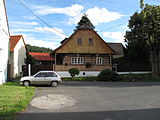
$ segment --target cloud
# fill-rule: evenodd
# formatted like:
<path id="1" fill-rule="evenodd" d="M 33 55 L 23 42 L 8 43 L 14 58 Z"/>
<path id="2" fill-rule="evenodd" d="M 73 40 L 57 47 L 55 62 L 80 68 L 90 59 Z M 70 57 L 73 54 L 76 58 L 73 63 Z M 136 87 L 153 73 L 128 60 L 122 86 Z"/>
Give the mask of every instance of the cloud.
<path id="1" fill-rule="evenodd" d="M 117 12 L 111 12 L 106 9 L 107 8 L 103 8 L 93 7 L 95 8 L 91 8 L 86 11 L 86 13 L 87 13 L 89 18 L 94 25 L 97 25 L 101 23 L 105 23 L 113 21 L 119 19 L 123 16 L 125 16 Z"/>
<path id="2" fill-rule="evenodd" d="M 62 39 L 66 38 L 67 36 L 63 34 L 63 30 L 59 29 L 60 28 L 56 28 L 52 29 L 54 28 L 44 27 L 35 27 L 35 31 L 37 32 L 48 33 L 54 34 L 58 36 Z"/>
<path id="3" fill-rule="evenodd" d="M 16 25 L 29 25 L 34 26 L 38 25 L 38 22 L 28 22 L 16 21 L 13 21 L 9 22 L 9 24 Z"/>
<path id="4" fill-rule="evenodd" d="M 85 8 L 83 6 L 76 4 L 72 5 L 70 7 L 60 8 L 55 8 L 47 6 L 36 6 L 33 8 L 37 9 L 36 12 L 37 14 L 41 15 L 56 14 L 65 14 L 69 16 L 77 16 L 77 14 L 81 13 L 81 11 Z"/>
<path id="5" fill-rule="evenodd" d="M 72 25 L 70 24 L 77 24 L 81 18 L 81 17 L 83 14 L 84 13 L 88 14 L 88 16 L 91 21 L 94 25 L 98 25 L 102 23 L 105 23 L 113 21 L 119 19 L 125 15 L 123 15 L 117 12 L 113 12 L 109 11 L 105 8 L 99 8 L 96 6 L 93 8 L 88 9 L 85 11 L 84 12 L 84 8 L 83 6 L 78 4 L 73 4 L 75 5 L 72 5 L 68 7 L 60 8 L 56 8 L 48 6 L 35 6 L 34 8 L 36 9 L 36 13 L 40 15 L 57 14 L 64 14 L 68 16 L 69 16 L 68 23 L 68 24 Z"/>
<path id="6" fill-rule="evenodd" d="M 35 30 L 33 29 L 11 29 L 10 31 L 12 35 L 12 33 L 23 32 L 35 32 Z"/>
<path id="7" fill-rule="evenodd" d="M 49 39 L 45 40 L 39 40 L 35 38 L 32 34 L 23 34 L 24 39 L 26 44 L 28 44 L 36 46 L 49 48 L 54 49 L 58 47 L 59 45 L 59 41 L 56 41 L 56 42 L 52 40 L 51 42 L 46 41 Z"/>
<path id="8" fill-rule="evenodd" d="M 13 29 L 9 30 L 11 31 L 11 34 L 19 33 L 28 32 L 35 32 L 49 34 L 45 36 L 51 35 L 54 36 L 52 35 L 57 36 L 60 38 L 58 39 L 63 39 L 67 37 L 67 36 L 63 34 L 63 30 L 59 29 L 60 28 L 56 28 L 42 27 L 34 27 L 31 29 Z"/>
<path id="9" fill-rule="evenodd" d="M 35 16 L 23 16 L 24 19 L 33 20 L 37 19 L 36 18 Z"/>
<path id="10" fill-rule="evenodd" d="M 103 35 L 104 37 L 112 39 L 113 40 L 106 40 L 108 41 L 112 42 L 110 41 L 114 42 L 123 43 L 124 45 L 124 38 L 125 32 L 118 31 L 116 32 L 104 32 Z"/>

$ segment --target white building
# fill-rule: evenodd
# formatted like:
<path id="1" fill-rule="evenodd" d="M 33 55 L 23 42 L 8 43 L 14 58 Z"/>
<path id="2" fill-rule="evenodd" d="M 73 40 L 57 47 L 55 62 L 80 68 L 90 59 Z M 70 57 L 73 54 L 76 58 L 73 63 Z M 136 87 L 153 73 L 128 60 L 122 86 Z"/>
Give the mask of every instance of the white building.
<path id="1" fill-rule="evenodd" d="M 7 66 L 8 62 L 9 50 L 9 36 L 10 36 L 8 24 L 7 15 L 6 11 L 5 2 L 4 0 L 0 0 L 0 84 L 6 83 L 5 82 L 7 79 Z"/>
<path id="2" fill-rule="evenodd" d="M 22 72 L 22 65 L 25 65 L 24 60 L 25 62 L 26 54 L 26 47 L 23 36 L 21 35 L 13 35 L 15 36 L 10 36 L 10 50 L 9 63 L 10 69 L 9 74 L 10 72 L 10 77 L 13 78 L 20 76 Z"/>

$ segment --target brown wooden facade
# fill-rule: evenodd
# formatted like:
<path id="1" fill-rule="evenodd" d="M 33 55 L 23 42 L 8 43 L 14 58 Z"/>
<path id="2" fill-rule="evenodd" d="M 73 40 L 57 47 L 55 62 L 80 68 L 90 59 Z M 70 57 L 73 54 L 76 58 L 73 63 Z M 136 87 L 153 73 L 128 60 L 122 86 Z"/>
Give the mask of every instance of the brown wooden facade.
<path id="1" fill-rule="evenodd" d="M 112 54 L 114 54 L 114 50 L 106 44 L 106 42 L 92 29 L 80 29 L 76 31 L 69 37 L 69 38 L 62 42 L 62 45 L 57 48 L 52 54 L 55 58 L 55 63 L 54 70 L 57 71 L 67 71 L 71 68 L 77 68 L 81 71 L 100 71 L 104 69 L 112 69 Z"/>

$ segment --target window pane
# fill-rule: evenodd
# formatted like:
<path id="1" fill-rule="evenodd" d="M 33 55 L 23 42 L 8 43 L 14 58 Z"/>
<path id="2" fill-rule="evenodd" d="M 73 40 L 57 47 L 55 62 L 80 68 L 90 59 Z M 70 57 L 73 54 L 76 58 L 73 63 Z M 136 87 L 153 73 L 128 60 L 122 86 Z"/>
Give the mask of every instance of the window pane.
<path id="1" fill-rule="evenodd" d="M 82 38 L 78 38 L 77 40 L 77 44 L 82 44 Z"/>
<path id="2" fill-rule="evenodd" d="M 91 38 L 89 38 L 89 45 L 92 45 L 93 43 L 93 39 Z"/>
<path id="3" fill-rule="evenodd" d="M 103 64 L 103 58 L 101 57 L 97 57 L 96 60 L 96 64 L 100 65 Z"/>
<path id="4" fill-rule="evenodd" d="M 71 64 L 83 64 L 84 62 L 83 58 L 84 59 L 83 57 L 72 57 L 71 60 Z"/>
<path id="5" fill-rule="evenodd" d="M 57 75 L 56 74 L 52 72 L 48 72 L 47 75 L 47 77 L 56 77 Z"/>
<path id="6" fill-rule="evenodd" d="M 39 73 L 35 76 L 38 77 L 46 77 L 46 73 L 42 72 L 44 73 Z"/>

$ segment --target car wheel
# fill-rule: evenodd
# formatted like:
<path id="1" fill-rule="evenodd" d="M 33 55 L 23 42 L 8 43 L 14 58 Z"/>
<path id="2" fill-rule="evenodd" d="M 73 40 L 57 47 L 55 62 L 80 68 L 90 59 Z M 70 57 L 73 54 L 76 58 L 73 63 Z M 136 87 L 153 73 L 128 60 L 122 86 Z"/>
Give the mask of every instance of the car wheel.
<path id="1" fill-rule="evenodd" d="M 30 84 L 30 82 L 28 81 L 24 81 L 23 84 L 25 86 L 29 86 Z"/>
<path id="2" fill-rule="evenodd" d="M 59 84 L 56 82 L 51 82 L 51 86 L 53 87 L 55 87 Z"/>

